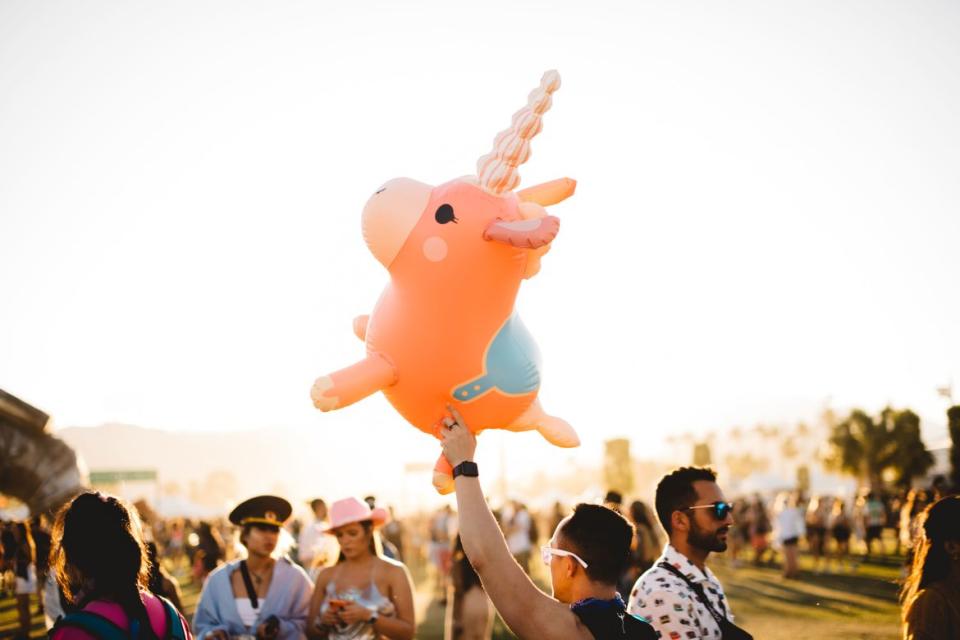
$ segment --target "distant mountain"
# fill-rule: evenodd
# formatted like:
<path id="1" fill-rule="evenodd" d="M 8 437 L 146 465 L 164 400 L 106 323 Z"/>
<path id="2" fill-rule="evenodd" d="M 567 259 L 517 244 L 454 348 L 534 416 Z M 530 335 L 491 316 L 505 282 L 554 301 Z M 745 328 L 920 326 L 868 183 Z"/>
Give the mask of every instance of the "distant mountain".
<path id="1" fill-rule="evenodd" d="M 226 506 L 251 495 L 271 492 L 282 493 L 298 501 L 312 494 L 310 476 L 309 433 L 267 429 L 226 433 L 220 432 L 177 432 L 119 424 L 106 424 L 95 427 L 70 427 L 57 430 L 57 435 L 77 451 L 90 471 L 156 470 L 158 477 L 156 486 L 140 484 L 126 489 L 150 499 L 162 493 L 182 496 L 208 506 Z"/>
<path id="2" fill-rule="evenodd" d="M 430 482 L 433 464 L 440 448 L 415 429 L 378 425 L 345 428 L 327 423 L 313 428 L 272 428 L 227 432 L 201 431 L 196 432 L 172 431 L 121 424 L 107 424 L 89 427 L 68 427 L 57 429 L 55 434 L 76 450 L 89 471 L 157 470 L 157 483 L 128 483 L 124 486 L 103 487 L 132 499 L 143 497 L 149 501 L 163 494 L 225 512 L 238 501 L 260 493 L 276 493 L 290 500 L 299 511 L 312 496 L 333 500 L 350 495 L 377 495 L 382 503 L 410 509 L 440 501 Z M 416 462 L 417 471 L 403 470 L 408 462 Z"/>

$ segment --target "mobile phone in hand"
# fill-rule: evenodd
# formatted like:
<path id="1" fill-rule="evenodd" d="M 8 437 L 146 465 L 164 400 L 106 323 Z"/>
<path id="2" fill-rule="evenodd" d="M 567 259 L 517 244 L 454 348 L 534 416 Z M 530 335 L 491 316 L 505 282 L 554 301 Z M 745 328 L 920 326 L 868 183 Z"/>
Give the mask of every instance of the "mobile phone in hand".
<path id="1" fill-rule="evenodd" d="M 266 626 L 266 634 L 269 636 L 274 636 L 279 630 L 279 619 L 275 615 L 271 615 L 265 622 Z"/>

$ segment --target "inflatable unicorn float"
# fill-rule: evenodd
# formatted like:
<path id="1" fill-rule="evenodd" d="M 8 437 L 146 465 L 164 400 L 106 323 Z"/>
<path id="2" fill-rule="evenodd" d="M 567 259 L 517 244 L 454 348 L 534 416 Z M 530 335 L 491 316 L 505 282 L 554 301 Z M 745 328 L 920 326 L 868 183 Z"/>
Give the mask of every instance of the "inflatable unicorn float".
<path id="1" fill-rule="evenodd" d="M 575 180 L 563 178 L 514 192 L 520 181 L 517 168 L 530 158 L 530 140 L 541 131 L 543 114 L 549 109 L 561 79 L 556 71 L 547 71 L 523 109 L 513 115 L 511 127 L 496 136 L 493 151 L 478 160 L 477 175 L 456 179 L 435 187 L 406 178 L 391 179 L 372 195 L 361 214 L 366 245 L 391 276 L 372 314 L 354 319 L 353 331 L 366 345 L 366 357 L 350 366 L 315 380 L 311 393 L 314 405 L 323 412 L 343 408 L 380 390 L 407 422 L 434 437 L 448 405 L 456 407 L 474 432 L 492 428 L 520 431 L 535 430 L 551 443 L 561 447 L 578 447 L 580 438 L 565 420 L 546 414 L 537 399 L 541 378 L 538 348 L 513 307 L 522 280 L 534 276 L 559 229 L 559 220 L 544 209 L 569 197 L 575 192 Z M 453 491 L 452 467 L 442 455 L 434 468 L 433 482 L 440 494 Z"/>

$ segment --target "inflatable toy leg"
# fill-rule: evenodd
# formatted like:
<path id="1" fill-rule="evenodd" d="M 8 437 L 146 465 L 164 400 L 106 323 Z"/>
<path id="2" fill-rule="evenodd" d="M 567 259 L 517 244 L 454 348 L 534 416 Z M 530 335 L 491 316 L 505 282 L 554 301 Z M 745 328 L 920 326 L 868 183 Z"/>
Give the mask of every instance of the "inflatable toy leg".
<path id="1" fill-rule="evenodd" d="M 528 408 L 508 429 L 516 431 L 536 429 L 550 444 L 561 447 L 576 447 L 580 445 L 580 440 L 576 432 L 570 424 L 559 418 L 546 414 L 540 405 L 539 400 L 535 400 Z"/>
<path id="2" fill-rule="evenodd" d="M 442 495 L 450 494 L 454 491 L 454 487 L 453 471 L 452 467 L 445 457 L 441 454 L 435 466 L 433 476 L 433 483 L 437 491 Z"/>
<path id="3" fill-rule="evenodd" d="M 359 315 L 353 321 L 353 333 L 362 341 L 366 341 L 366 330 L 369 319 L 369 315 Z"/>
<path id="4" fill-rule="evenodd" d="M 315 407 L 323 411 L 328 411 L 345 407 L 395 383 L 397 375 L 392 364 L 379 354 L 373 353 L 363 360 L 329 375 L 317 379 L 311 390 L 311 397 Z"/>

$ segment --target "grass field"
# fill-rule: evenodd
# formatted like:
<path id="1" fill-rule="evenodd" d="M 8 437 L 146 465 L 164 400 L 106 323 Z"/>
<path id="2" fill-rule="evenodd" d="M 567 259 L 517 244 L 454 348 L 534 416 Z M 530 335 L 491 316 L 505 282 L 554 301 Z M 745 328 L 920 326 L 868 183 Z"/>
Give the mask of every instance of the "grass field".
<path id="1" fill-rule="evenodd" d="M 798 580 L 783 580 L 775 568 L 747 566 L 735 569 L 720 563 L 711 565 L 725 587 L 738 623 L 751 632 L 757 640 L 794 640 L 798 638 L 814 638 L 818 640 L 894 640 L 900 637 L 896 597 L 900 566 L 894 562 L 861 565 L 854 573 L 815 575 L 809 571 L 809 559 L 801 558 L 805 569 Z M 431 595 L 430 581 L 422 572 L 414 569 L 417 586 L 418 639 L 430 640 L 442 638 L 444 609 Z M 11 638 L 16 630 L 16 612 L 13 597 L 0 599 L 0 638 Z M 185 613 L 189 616 L 194 610 L 199 593 L 198 585 L 186 582 L 183 589 Z M 45 635 L 42 617 L 34 615 L 32 637 L 39 638 Z M 493 638 L 513 638 L 498 620 Z M 538 582 L 542 581 L 542 574 L 534 574 Z"/>

